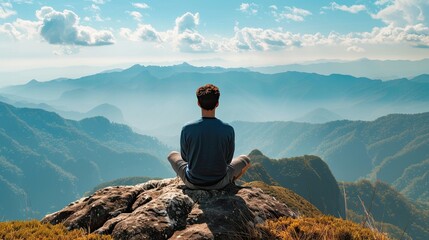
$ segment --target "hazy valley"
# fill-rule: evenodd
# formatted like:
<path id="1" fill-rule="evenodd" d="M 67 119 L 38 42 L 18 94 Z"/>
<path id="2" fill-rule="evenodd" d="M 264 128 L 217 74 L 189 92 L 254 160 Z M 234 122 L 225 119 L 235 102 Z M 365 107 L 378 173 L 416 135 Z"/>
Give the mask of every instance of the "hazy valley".
<path id="1" fill-rule="evenodd" d="M 39 218 L 62 207 L 88 193 L 105 186 L 134 184 L 156 178 L 174 177 L 166 158 L 169 151 L 178 149 L 178 135 L 183 124 L 198 118 L 200 114 L 196 104 L 195 89 L 205 83 L 214 83 L 221 88 L 221 100 L 217 116 L 232 125 L 236 134 L 236 154 L 249 154 L 254 164 L 243 179 L 270 192 L 287 196 L 287 201 L 297 200 L 295 210 L 312 216 L 322 214 L 351 219 L 359 223 L 365 216 L 358 199 L 362 199 L 370 210 L 375 222 L 394 238 L 426 239 L 429 235 L 425 224 L 428 220 L 429 180 L 429 75 L 421 75 L 403 79 L 384 81 L 336 74 L 328 75 L 298 72 L 262 73 L 243 68 L 197 67 L 185 63 L 172 66 L 144 66 L 138 65 L 74 79 L 63 78 L 45 82 L 31 81 L 26 84 L 0 88 L 0 216 L 3 220 Z M 293 193 L 306 200 L 295 199 Z"/>

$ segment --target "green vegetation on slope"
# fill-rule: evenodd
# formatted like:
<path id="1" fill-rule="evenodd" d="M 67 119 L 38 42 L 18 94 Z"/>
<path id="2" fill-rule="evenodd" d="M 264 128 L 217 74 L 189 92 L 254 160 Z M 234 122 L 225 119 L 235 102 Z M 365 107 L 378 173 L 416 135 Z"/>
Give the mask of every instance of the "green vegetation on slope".
<path id="1" fill-rule="evenodd" d="M 386 233 L 390 238 L 400 240 L 412 240 L 412 238 L 402 229 L 395 225 L 388 223 L 384 222 L 380 222 L 373 220 L 372 216 L 366 216 L 360 215 L 351 210 L 347 210 L 347 220 L 349 220 L 362 225 L 363 226 L 370 226 L 373 228 L 377 229 L 378 231 Z"/>
<path id="2" fill-rule="evenodd" d="M 253 181 L 255 182 L 245 183 L 244 186 L 248 186 L 262 189 L 265 193 L 270 195 L 279 201 L 287 205 L 293 212 L 298 213 L 299 216 L 304 217 L 313 217 L 322 216 L 322 214 L 316 207 L 299 195 L 288 189 L 283 187 L 277 186 L 271 186 L 263 182 L 257 181 Z"/>
<path id="3" fill-rule="evenodd" d="M 260 123 L 238 122 L 232 123 L 236 132 L 237 152 L 248 152 L 256 147 L 268 155 L 277 158 L 287 156 L 297 156 L 307 154 L 313 154 L 321 157 L 327 162 L 334 175 L 338 180 L 347 181 L 352 181 L 369 176 L 373 179 L 378 179 L 389 183 L 409 197 L 415 200 L 429 201 L 428 173 L 429 165 L 429 112 L 418 114 L 394 114 L 382 117 L 373 121 L 336 121 L 323 124 L 315 124 L 288 122 L 270 122 Z"/>
<path id="4" fill-rule="evenodd" d="M 347 208 L 354 213 L 361 216 L 361 217 L 352 215 L 353 219 L 359 221 L 366 215 L 360 199 L 361 199 L 368 213 L 377 221 L 393 224 L 406 233 L 415 240 L 422 239 L 420 240 L 429 239 L 429 211 L 427 207 L 423 208 L 409 200 L 400 193 L 387 184 L 380 182 L 372 183 L 366 180 L 364 180 L 354 183 L 342 183 L 341 188 L 344 186 L 346 194 Z"/>
<path id="5" fill-rule="evenodd" d="M 133 133 L 129 127 L 118 124 L 114 124 L 101 117 L 79 121 L 66 120 L 54 113 L 37 109 L 17 108 L 0 102 L 0 219 L 5 220 L 11 219 L 40 218 L 46 213 L 55 211 L 80 196 L 90 188 L 104 181 L 132 175 L 144 175 L 152 177 L 165 177 L 173 175 L 171 171 L 166 162 L 144 151 L 157 152 L 162 155 L 169 150 L 155 139 Z"/>
<path id="6" fill-rule="evenodd" d="M 262 154 L 259 150 L 253 150 L 249 155 L 253 166 L 249 170 L 242 178 L 243 181 L 262 181 L 268 184 L 275 184 L 289 189 L 303 197 L 319 209 L 322 213 L 336 216 L 345 216 L 345 210 L 338 185 L 329 168 L 319 157 L 306 155 L 301 157 L 274 159 L 270 159 Z"/>

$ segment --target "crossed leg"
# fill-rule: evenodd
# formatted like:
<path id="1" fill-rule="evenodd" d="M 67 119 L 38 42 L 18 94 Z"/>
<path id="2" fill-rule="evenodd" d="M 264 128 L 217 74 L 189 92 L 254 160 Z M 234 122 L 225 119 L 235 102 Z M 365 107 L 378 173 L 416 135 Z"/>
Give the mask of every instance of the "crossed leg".
<path id="1" fill-rule="evenodd" d="M 167 157 L 173 169 L 176 173 L 181 179 L 189 188 L 196 189 L 220 189 L 240 178 L 247 171 L 251 165 L 250 160 L 246 155 L 241 155 L 238 157 L 233 159 L 228 166 L 227 173 L 225 177 L 221 181 L 216 184 L 212 186 L 207 186 L 203 187 L 194 185 L 187 180 L 185 172 L 186 172 L 187 164 L 181 157 L 180 153 L 176 151 L 172 151 Z"/>

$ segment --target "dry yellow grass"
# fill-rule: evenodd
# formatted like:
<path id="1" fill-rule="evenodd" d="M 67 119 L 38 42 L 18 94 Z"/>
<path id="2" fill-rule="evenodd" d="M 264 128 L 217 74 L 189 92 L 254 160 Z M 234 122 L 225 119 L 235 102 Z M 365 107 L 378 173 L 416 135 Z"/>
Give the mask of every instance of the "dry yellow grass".
<path id="1" fill-rule="evenodd" d="M 56 225 L 47 224 L 43 224 L 36 220 L 32 220 L 28 221 L 18 221 L 0 222 L 0 239 L 5 240 L 39 240 L 46 239 L 67 240 L 71 239 L 82 240 L 111 240 L 112 237 L 104 235 L 92 234 L 88 234 L 82 230 L 76 230 L 68 231 L 64 226 L 60 224 Z"/>
<path id="2" fill-rule="evenodd" d="M 388 240 L 387 235 L 371 229 L 362 227 L 361 225 L 341 219 L 328 216 L 322 216 L 324 217 L 308 218 L 300 218 L 296 219 L 288 218 L 281 218 L 278 220 L 265 222 L 264 227 L 279 239 L 298 240 L 335 240 L 333 239 L 348 240 L 368 239 L 375 240 Z"/>

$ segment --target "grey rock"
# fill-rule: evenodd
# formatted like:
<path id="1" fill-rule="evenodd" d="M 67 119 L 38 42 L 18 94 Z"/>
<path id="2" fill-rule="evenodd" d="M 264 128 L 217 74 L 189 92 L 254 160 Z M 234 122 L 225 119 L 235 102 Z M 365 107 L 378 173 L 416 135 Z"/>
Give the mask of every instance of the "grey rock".
<path id="1" fill-rule="evenodd" d="M 55 224 L 62 223 L 69 229 L 81 228 L 92 232 L 111 235 L 116 239 L 249 239 L 270 238 L 269 234 L 259 225 L 268 219 L 274 219 L 284 216 L 296 216 L 287 206 L 268 195 L 258 188 L 248 188 L 231 185 L 222 190 L 192 190 L 187 188 L 179 178 L 154 180 L 134 186 L 124 186 L 108 187 L 100 190 L 88 197 L 79 200 L 59 211 L 43 217 L 42 222 Z"/>

